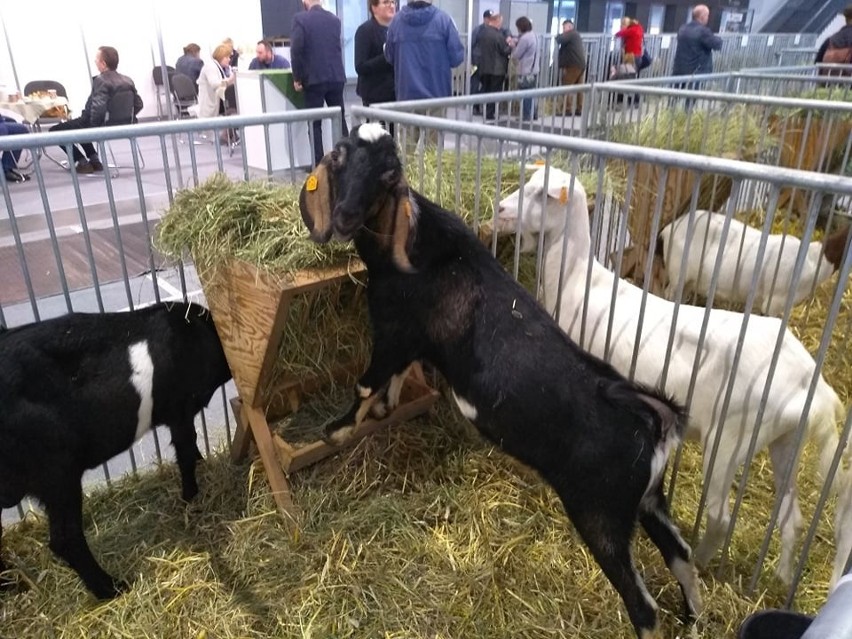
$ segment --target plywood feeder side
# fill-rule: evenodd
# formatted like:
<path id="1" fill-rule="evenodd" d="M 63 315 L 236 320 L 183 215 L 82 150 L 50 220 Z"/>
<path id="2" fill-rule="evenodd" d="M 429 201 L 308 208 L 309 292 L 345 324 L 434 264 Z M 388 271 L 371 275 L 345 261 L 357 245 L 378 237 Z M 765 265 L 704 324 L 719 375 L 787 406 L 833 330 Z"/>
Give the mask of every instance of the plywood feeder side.
<path id="1" fill-rule="evenodd" d="M 731 195 L 732 180 L 724 176 L 709 174 L 699 174 L 692 170 L 637 162 L 632 185 L 627 222 L 631 237 L 631 245 L 625 248 L 620 271 L 621 277 L 628 278 L 641 287 L 644 282 L 646 263 L 649 251 L 653 251 L 656 243 L 656 238 L 652 238 L 653 221 L 658 205 L 658 199 L 662 197 L 661 213 L 657 233 L 677 218 L 689 212 L 694 190 L 698 181 L 698 195 L 696 208 L 718 211 Z M 664 285 L 664 270 L 661 260 L 655 255 L 651 270 L 652 280 L 649 291 L 662 296 Z M 629 171 L 624 163 L 618 163 L 615 170 L 626 176 Z M 667 169 L 665 191 L 658 192 L 663 173 Z"/>
<path id="2" fill-rule="evenodd" d="M 770 131 L 781 141 L 779 149 L 778 162 L 779 166 L 825 173 L 841 173 L 843 169 L 841 164 L 852 133 L 852 122 L 834 117 L 825 118 L 801 116 L 770 116 Z M 792 213 L 803 219 L 809 215 L 809 193 L 793 187 L 781 188 L 778 204 L 778 210 L 790 209 Z"/>
<path id="3" fill-rule="evenodd" d="M 293 472 L 337 452 L 337 448 L 320 441 L 297 449 L 270 430 L 271 417 L 278 417 L 297 411 L 304 397 L 327 387 L 330 382 L 327 374 L 288 375 L 272 384 L 273 372 L 292 303 L 297 297 L 348 281 L 353 277 L 366 278 L 366 269 L 359 261 L 343 266 L 301 270 L 290 276 L 283 277 L 257 268 L 250 263 L 234 260 L 216 267 L 212 272 L 199 274 L 240 398 L 231 401 L 237 424 L 232 445 L 232 459 L 239 461 L 248 455 L 251 442 L 255 443 L 276 502 L 288 525 L 295 530 L 299 510 L 293 501 L 285 473 Z M 383 420 L 365 420 L 354 433 L 350 444 L 382 427 L 409 419 L 428 410 L 439 395 L 426 384 L 421 372 L 408 376 L 399 408 Z M 356 378 L 365 365 L 363 361 L 337 362 L 331 374 L 333 380 L 350 382 Z"/>

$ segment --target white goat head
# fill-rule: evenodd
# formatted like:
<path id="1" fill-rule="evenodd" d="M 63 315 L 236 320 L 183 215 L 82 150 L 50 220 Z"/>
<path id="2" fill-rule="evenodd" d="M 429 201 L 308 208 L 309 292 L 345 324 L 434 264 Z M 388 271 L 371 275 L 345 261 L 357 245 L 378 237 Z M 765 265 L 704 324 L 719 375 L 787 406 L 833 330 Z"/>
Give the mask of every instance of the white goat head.
<path id="1" fill-rule="evenodd" d="M 522 239 L 522 251 L 535 250 L 536 244 L 534 237 L 538 234 L 560 233 L 564 229 L 567 216 L 578 210 L 587 215 L 587 199 L 585 191 L 580 182 L 569 173 L 554 167 L 541 167 L 528 179 L 523 188 L 511 193 L 499 203 L 496 225 L 499 233 L 514 233 L 519 231 Z M 571 212 L 566 211 L 566 206 L 570 208 Z"/>

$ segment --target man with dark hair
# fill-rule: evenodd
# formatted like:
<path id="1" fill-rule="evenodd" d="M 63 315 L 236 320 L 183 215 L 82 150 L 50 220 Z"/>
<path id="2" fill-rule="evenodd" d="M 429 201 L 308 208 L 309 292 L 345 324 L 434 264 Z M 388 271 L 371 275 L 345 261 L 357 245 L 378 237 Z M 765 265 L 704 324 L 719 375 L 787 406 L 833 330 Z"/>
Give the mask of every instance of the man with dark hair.
<path id="1" fill-rule="evenodd" d="M 570 86 L 583 84 L 585 75 L 586 61 L 585 48 L 580 34 L 576 31 L 572 20 L 567 19 L 562 22 L 562 33 L 556 36 L 556 42 L 558 46 L 558 65 L 561 75 L 561 85 Z M 581 114 L 583 106 L 583 92 L 564 97 L 562 108 L 562 115 Z M 573 106 L 570 102 L 576 102 Z"/>
<path id="2" fill-rule="evenodd" d="M 248 69 L 251 70 L 276 69 L 290 69 L 290 62 L 281 55 L 274 53 L 272 43 L 268 40 L 264 39 L 257 43 L 256 52 L 256 56 L 250 63 Z"/>
<path id="3" fill-rule="evenodd" d="M 815 64 L 852 64 L 852 5 L 848 5 L 842 13 L 846 21 L 845 25 L 821 44 L 815 59 Z M 852 75 L 852 73 L 842 70 L 820 69 L 820 75 Z"/>
<path id="4" fill-rule="evenodd" d="M 183 55 L 178 58 L 175 65 L 175 72 L 183 74 L 190 78 L 193 82 L 197 82 L 204 64 L 200 56 L 201 47 L 195 43 L 190 43 L 183 48 Z"/>
<path id="5" fill-rule="evenodd" d="M 108 107 L 111 99 L 119 92 L 133 92 L 133 116 L 126 122 L 119 122 L 123 124 L 132 122 L 144 105 L 136 90 L 133 80 L 117 72 L 119 56 L 115 47 L 103 46 L 98 49 L 95 58 L 95 64 L 100 74 L 93 79 L 92 91 L 80 116 L 56 125 L 49 132 L 90 128 L 102 126 L 109 121 Z M 104 170 L 93 143 L 82 143 L 78 145 L 72 145 L 70 160 L 75 163 L 77 172 L 87 174 Z"/>

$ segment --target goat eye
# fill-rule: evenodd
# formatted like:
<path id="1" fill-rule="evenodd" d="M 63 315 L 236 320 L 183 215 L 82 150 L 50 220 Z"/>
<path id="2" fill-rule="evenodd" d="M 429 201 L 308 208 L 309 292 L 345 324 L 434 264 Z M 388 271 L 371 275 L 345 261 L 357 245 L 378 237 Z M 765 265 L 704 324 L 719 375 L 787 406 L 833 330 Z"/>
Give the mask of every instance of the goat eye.
<path id="1" fill-rule="evenodd" d="M 393 185 L 398 181 L 399 177 L 398 171 L 394 169 L 385 171 L 381 174 L 380 178 L 381 182 L 385 185 Z"/>

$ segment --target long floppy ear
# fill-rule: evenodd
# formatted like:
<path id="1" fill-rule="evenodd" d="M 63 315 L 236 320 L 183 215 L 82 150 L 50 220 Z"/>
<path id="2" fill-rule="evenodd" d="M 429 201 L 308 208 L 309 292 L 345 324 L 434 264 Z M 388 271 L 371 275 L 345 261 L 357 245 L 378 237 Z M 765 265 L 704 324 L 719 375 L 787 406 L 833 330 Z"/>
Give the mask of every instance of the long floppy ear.
<path id="1" fill-rule="evenodd" d="M 395 204 L 394 221 L 391 240 L 392 246 L 392 258 L 397 267 L 403 272 L 411 273 L 415 270 L 410 261 L 408 254 L 412 228 L 416 224 L 416 220 L 410 199 L 410 193 L 406 180 L 402 176 L 395 190 Z"/>
<path id="2" fill-rule="evenodd" d="M 573 194 L 570 188 L 570 178 L 567 179 L 562 176 L 551 175 L 548 185 L 548 196 L 558 201 L 560 204 L 565 205 Z M 574 194 L 579 185 L 575 180 Z"/>
<path id="3" fill-rule="evenodd" d="M 334 196 L 329 168 L 330 160 L 328 154 L 307 178 L 300 193 L 299 205 L 302 218 L 310 233 L 311 240 L 318 243 L 327 243 L 331 238 L 333 233 L 332 220 L 332 211 L 334 204 Z"/>

